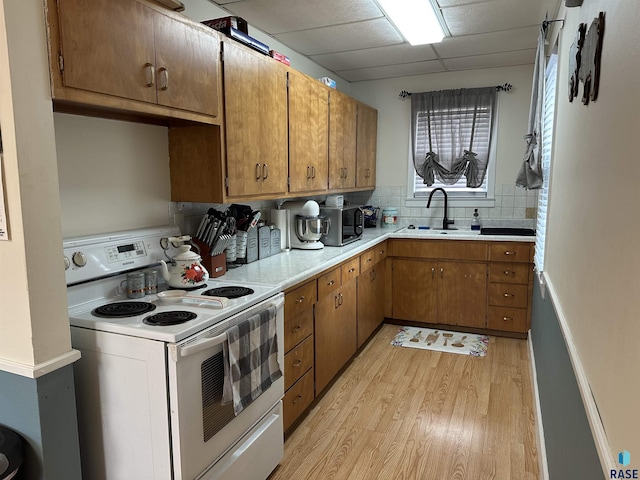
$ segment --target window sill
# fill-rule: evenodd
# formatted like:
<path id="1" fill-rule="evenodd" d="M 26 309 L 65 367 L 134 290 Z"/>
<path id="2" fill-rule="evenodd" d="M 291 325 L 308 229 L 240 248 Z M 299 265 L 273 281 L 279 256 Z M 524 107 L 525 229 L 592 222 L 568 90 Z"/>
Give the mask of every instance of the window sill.
<path id="1" fill-rule="evenodd" d="M 454 198 L 448 197 L 448 207 L 457 208 L 491 208 L 495 207 L 495 198 Z M 412 198 L 406 198 L 406 207 L 425 207 L 429 198 L 427 197 L 419 199 Z M 437 198 L 433 198 L 432 203 L 433 206 L 444 206 L 444 199 L 440 196 Z"/>

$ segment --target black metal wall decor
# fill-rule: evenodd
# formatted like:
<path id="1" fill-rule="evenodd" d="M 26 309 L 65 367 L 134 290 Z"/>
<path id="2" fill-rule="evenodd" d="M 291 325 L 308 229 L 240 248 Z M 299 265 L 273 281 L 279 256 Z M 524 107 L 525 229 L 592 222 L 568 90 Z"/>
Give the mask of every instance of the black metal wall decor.
<path id="1" fill-rule="evenodd" d="M 602 48 L 605 22 L 605 13 L 601 11 L 596 19 L 595 17 L 587 32 L 587 26 L 584 22 L 579 25 L 575 42 L 570 46 L 569 73 L 569 101 L 572 102 L 574 98 L 578 96 L 579 83 L 583 81 L 583 88 L 582 103 L 587 106 L 590 101 L 596 101 L 598 96 L 601 65 Z"/>

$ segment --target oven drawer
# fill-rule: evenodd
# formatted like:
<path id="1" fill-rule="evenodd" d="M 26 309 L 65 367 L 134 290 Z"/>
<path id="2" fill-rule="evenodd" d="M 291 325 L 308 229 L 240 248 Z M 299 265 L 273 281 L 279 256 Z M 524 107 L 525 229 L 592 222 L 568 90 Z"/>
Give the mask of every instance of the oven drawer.
<path id="1" fill-rule="evenodd" d="M 286 315 L 284 324 L 285 336 L 284 341 L 285 349 L 285 353 L 288 352 L 299 343 L 313 333 L 313 309 L 310 308 L 294 316 Z"/>
<path id="2" fill-rule="evenodd" d="M 312 368 L 286 392 L 283 402 L 284 414 L 284 430 L 285 432 L 306 409 L 312 402 L 314 398 L 314 369 Z"/>
<path id="3" fill-rule="evenodd" d="M 285 385 L 285 390 L 289 389 L 306 371 L 313 367 L 314 349 L 313 337 L 310 336 L 295 348 L 285 355 L 284 365 Z"/>

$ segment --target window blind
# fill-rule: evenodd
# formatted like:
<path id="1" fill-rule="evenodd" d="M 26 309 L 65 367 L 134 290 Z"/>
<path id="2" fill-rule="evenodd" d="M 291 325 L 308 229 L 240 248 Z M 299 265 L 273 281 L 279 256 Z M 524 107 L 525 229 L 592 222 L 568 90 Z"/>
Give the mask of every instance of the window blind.
<path id="1" fill-rule="evenodd" d="M 450 157 L 461 158 L 470 145 L 465 145 L 456 140 L 470 136 L 473 123 L 473 108 L 448 112 L 438 111 L 433 111 L 430 120 L 433 129 L 438 128 L 448 116 L 456 127 L 448 131 L 440 140 L 440 144 L 432 140 L 432 149 L 443 157 Z M 427 197 L 431 190 L 438 187 L 444 187 L 449 195 L 453 196 L 486 197 L 487 191 L 487 176 L 485 175 L 482 186 L 478 188 L 467 188 L 466 183 L 466 177 L 461 177 L 454 185 L 446 185 L 436 179 L 435 183 L 431 187 L 424 184 L 422 178 L 414 172 L 414 197 Z M 476 113 L 476 124 L 474 132 L 473 151 L 482 151 L 488 149 L 491 133 L 491 107 L 479 107 Z M 428 123 L 427 112 L 422 112 L 416 117 L 418 122 L 416 143 L 418 156 L 423 157 L 429 152 Z M 451 144 L 461 145 L 457 151 L 452 151 Z"/>
<path id="2" fill-rule="evenodd" d="M 542 163 L 543 185 L 538 194 L 538 204 L 536 228 L 536 236 L 534 260 L 535 265 L 538 272 L 542 272 L 544 268 L 544 256 L 546 240 L 547 219 L 549 192 L 550 171 L 553 136 L 556 85 L 557 69 L 557 54 L 552 54 L 548 62 L 545 74 L 545 80 L 542 129 Z"/>

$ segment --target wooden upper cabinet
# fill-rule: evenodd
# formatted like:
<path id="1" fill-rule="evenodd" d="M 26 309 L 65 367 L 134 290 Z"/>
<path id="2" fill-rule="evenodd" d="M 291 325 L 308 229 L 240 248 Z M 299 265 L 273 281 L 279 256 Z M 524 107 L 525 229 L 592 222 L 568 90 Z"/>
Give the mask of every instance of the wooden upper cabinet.
<path id="1" fill-rule="evenodd" d="M 328 159 L 329 93 L 325 86 L 318 81 L 293 70 L 289 70 L 289 172 L 290 180 L 289 191 L 297 193 L 316 192 L 326 192 L 328 185 Z"/>
<path id="2" fill-rule="evenodd" d="M 49 48 L 54 102 L 58 111 L 73 111 L 74 105 L 86 114 L 92 114 L 92 106 L 100 116 L 128 117 L 179 118 L 207 123 L 217 123 L 212 119 L 218 115 L 219 49 L 218 33 L 173 12 L 163 13 L 142 2 L 131 0 L 48 0 Z"/>
<path id="3" fill-rule="evenodd" d="M 377 110 L 362 103 L 358 103 L 357 118 L 356 153 L 356 187 L 360 188 L 369 187 L 374 188 L 376 181 L 376 162 L 377 140 Z"/>
<path id="4" fill-rule="evenodd" d="M 204 34 L 189 24 L 174 20 L 162 14 L 154 13 L 154 26 L 156 53 L 155 66 L 158 104 L 194 111 L 214 116 L 218 114 L 218 65 L 220 41 L 217 35 Z"/>
<path id="5" fill-rule="evenodd" d="M 156 89 L 152 82 L 152 75 L 155 62 L 153 10 L 137 2 L 129 0 L 99 0 L 88 2 L 81 0 L 58 0 L 61 57 L 63 86 L 148 102 L 156 102 Z"/>
<path id="6" fill-rule="evenodd" d="M 226 159 L 229 197 L 240 197 L 282 194 L 287 193 L 288 161 L 287 78 L 286 67 L 270 58 L 253 52 L 247 48 L 232 41 L 223 41 L 223 74 L 225 107 Z"/>
<path id="7" fill-rule="evenodd" d="M 356 100 L 336 90 L 330 90 L 329 121 L 329 189 L 347 189 L 356 187 L 356 141 L 357 119 L 357 105 Z"/>

